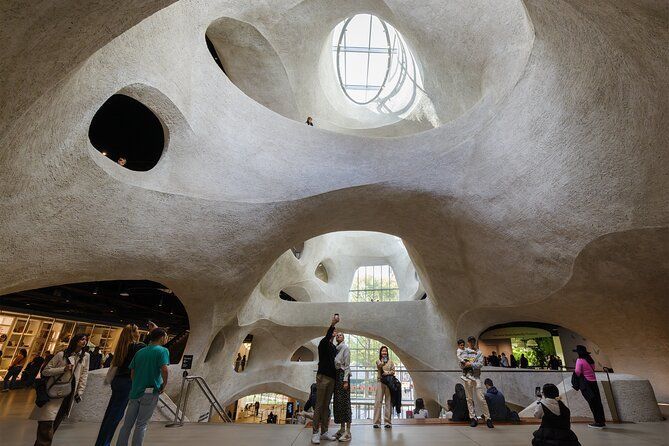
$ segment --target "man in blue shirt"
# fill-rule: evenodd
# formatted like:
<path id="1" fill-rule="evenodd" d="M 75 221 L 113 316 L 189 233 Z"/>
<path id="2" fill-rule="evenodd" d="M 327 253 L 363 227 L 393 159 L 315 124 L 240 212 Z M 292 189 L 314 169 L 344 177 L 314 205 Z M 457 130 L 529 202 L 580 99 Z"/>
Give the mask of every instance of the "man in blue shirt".
<path id="1" fill-rule="evenodd" d="M 158 402 L 159 394 L 163 392 L 168 379 L 169 351 L 163 346 L 167 340 L 166 331 L 160 328 L 156 328 L 149 333 L 146 339 L 149 344 L 136 353 L 130 364 L 132 384 L 123 427 L 120 431 L 116 446 L 127 446 L 132 428 L 135 427 L 131 446 L 141 446 L 148 423 Z"/>

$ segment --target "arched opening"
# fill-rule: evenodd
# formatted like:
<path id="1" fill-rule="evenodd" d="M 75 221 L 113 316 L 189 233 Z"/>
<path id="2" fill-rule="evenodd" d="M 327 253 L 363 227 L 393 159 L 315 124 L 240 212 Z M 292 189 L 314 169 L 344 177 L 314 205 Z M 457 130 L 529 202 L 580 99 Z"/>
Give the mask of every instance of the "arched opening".
<path id="1" fill-rule="evenodd" d="M 325 266 L 323 263 L 319 263 L 316 268 L 314 273 L 317 278 L 326 283 L 327 283 L 329 279 L 328 272 Z"/>
<path id="2" fill-rule="evenodd" d="M 72 336 L 78 333 L 88 333 L 91 349 L 97 346 L 102 357 L 95 359 L 93 367 L 109 365 L 106 359 L 114 351 L 123 326 L 127 324 L 134 324 L 138 326 L 143 337 L 148 331 L 148 320 L 168 330 L 169 341 L 166 346 L 170 352 L 170 363 L 179 363 L 187 342 L 190 327 L 187 312 L 179 299 L 168 287 L 156 282 L 141 280 L 124 281 L 105 281 L 67 284 L 18 292 L 2 296 L 0 300 L 0 349 L 3 353 L 0 363 L 0 374 L 4 374 L 20 349 L 26 348 L 29 359 L 38 356 L 45 357 L 65 348 Z"/>
<path id="3" fill-rule="evenodd" d="M 222 351 L 225 345 L 225 337 L 223 333 L 223 329 L 221 329 L 216 335 L 212 341 L 204 360 L 205 363 L 214 357 L 217 353 Z"/>
<path id="4" fill-rule="evenodd" d="M 315 357 L 314 352 L 305 346 L 301 346 L 292 354 L 291 359 L 292 362 L 307 362 L 314 361 Z"/>
<path id="5" fill-rule="evenodd" d="M 360 266 L 355 272 L 349 293 L 349 301 L 354 302 L 383 302 L 398 301 L 400 293 L 399 287 L 392 267 L 387 265 Z"/>
<path id="6" fill-rule="evenodd" d="M 595 361 L 596 368 L 600 370 L 611 365 L 608 358 L 595 343 L 568 329 L 557 325 L 533 322 L 514 322 L 493 326 L 483 331 L 479 337 L 479 346 L 485 357 L 486 365 L 495 367 L 502 366 L 525 368 L 547 368 L 556 370 L 573 367 L 578 355 L 573 351 L 577 345 L 585 345 Z"/>
<path id="7" fill-rule="evenodd" d="M 159 161 L 164 150 L 166 137 L 164 128 L 160 120 L 148 107 L 132 97 L 122 94 L 114 94 L 98 109 L 91 122 L 88 133 L 91 144 L 104 156 L 108 157 L 124 168 L 137 171 L 147 171 L 153 168 Z"/>
<path id="8" fill-rule="evenodd" d="M 379 353 L 381 346 L 385 345 L 380 341 L 360 335 L 344 334 L 345 341 L 350 348 L 351 362 L 351 373 L 350 378 L 352 409 L 352 418 L 357 419 L 372 419 L 377 382 L 377 371 L 376 362 L 379 358 Z M 406 416 L 406 411 L 413 409 L 415 398 L 414 386 L 413 381 L 405 365 L 392 349 L 388 347 L 390 360 L 395 364 L 395 375 L 402 385 L 402 410 L 400 415 L 401 419 Z"/>
<path id="9" fill-rule="evenodd" d="M 253 394 L 241 398 L 229 406 L 226 410 L 233 414 L 233 420 L 237 423 L 247 423 L 288 424 L 299 410 L 299 402 L 294 398 L 278 393 L 267 392 L 265 393 Z"/>
<path id="10" fill-rule="evenodd" d="M 250 353 L 252 345 L 253 339 L 253 335 L 248 334 L 240 345 L 237 351 L 233 364 L 233 368 L 235 372 L 239 373 L 243 373 L 247 367 L 250 359 Z"/>
<path id="11" fill-rule="evenodd" d="M 412 260 L 402 239 L 393 235 L 368 231 L 341 231 L 321 235 L 307 240 L 304 244 L 304 249 L 298 263 L 288 251 L 279 257 L 263 280 L 261 288 L 285 301 L 310 302 L 380 302 L 417 301 L 426 299 L 427 295 Z"/>

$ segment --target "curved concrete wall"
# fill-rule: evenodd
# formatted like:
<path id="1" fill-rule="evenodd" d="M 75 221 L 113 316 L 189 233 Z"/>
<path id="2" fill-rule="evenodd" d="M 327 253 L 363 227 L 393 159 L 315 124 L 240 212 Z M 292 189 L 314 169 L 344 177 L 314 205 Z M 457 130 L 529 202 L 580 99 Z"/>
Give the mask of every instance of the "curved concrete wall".
<path id="1" fill-rule="evenodd" d="M 268 2 L 182 0 L 177 2 L 115 2 L 113 7 L 94 2 L 6 2 L 0 15 L 3 40 L 0 97 L 0 294 L 68 282 L 137 278 L 160 281 L 182 298 L 192 326 L 186 353 L 196 354 L 195 370 L 214 382 L 223 400 L 271 381 L 305 392 L 314 375 L 307 364 L 289 363 L 290 354 L 307 341 L 323 334 L 329 313 L 341 312 L 343 329 L 388 341 L 409 367 L 455 367 L 451 354 L 454 337 L 478 332 L 492 325 L 521 319 L 555 323 L 586 336 L 606 351 L 615 371 L 648 377 L 660 399 L 667 401 L 669 255 L 667 82 L 667 12 L 663 2 L 650 0 L 582 2 L 571 0 L 514 2 L 508 35 L 497 20 L 500 5 L 477 1 L 469 22 L 459 23 L 460 2 L 349 2 L 337 12 L 324 1 Z M 212 61 L 202 37 L 210 23 L 223 16 L 253 24 L 276 49 L 295 91 L 298 111 L 306 110 L 317 92 L 297 73 L 311 73 L 304 62 L 323 51 L 321 38 L 304 39 L 301 25 L 316 24 L 328 33 L 323 17 L 335 23 L 355 6 L 391 20 L 409 41 L 427 73 L 445 73 L 425 64 L 446 64 L 442 33 L 476 22 L 475 59 L 499 54 L 500 65 L 479 67 L 480 88 L 493 93 L 479 97 L 468 93 L 459 113 L 446 111 L 436 129 L 389 138 L 344 134 L 309 127 L 271 111 L 236 88 Z M 269 299 L 254 290 L 277 259 L 292 246 L 319 235 L 344 230 L 376 231 L 401 236 L 430 299 L 352 308 L 346 303 L 295 303 Z M 130 172 L 111 164 L 90 147 L 86 130 L 94 113 L 111 94 L 138 85 L 169 134 L 169 145 L 159 164 L 148 173 Z M 256 330 L 269 346 L 266 366 L 231 378 L 233 353 L 245 335 Z M 205 364 L 203 360 L 215 335 L 224 330 L 226 345 Z M 455 84 L 461 92 L 470 91 L 467 83 L 445 75 L 432 88 Z M 508 38 L 490 39 L 483 31 L 494 29 Z M 427 382 L 420 393 L 434 392 Z"/>

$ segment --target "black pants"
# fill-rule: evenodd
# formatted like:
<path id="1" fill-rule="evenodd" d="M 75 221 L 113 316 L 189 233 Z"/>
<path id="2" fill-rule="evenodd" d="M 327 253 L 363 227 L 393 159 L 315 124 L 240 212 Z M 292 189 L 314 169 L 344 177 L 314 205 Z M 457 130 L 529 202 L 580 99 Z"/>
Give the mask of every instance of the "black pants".
<path id="1" fill-rule="evenodd" d="M 586 380 L 588 387 L 587 391 L 582 393 L 588 404 L 593 414 L 594 419 L 595 423 L 601 424 L 605 424 L 605 416 L 600 393 L 597 381 L 588 381 Z"/>
<path id="2" fill-rule="evenodd" d="M 5 389 L 7 389 L 15 387 L 15 383 L 18 376 L 23 368 L 23 366 L 14 366 L 9 368 L 4 378 L 3 387 Z M 11 384 L 9 383 L 11 379 Z"/>

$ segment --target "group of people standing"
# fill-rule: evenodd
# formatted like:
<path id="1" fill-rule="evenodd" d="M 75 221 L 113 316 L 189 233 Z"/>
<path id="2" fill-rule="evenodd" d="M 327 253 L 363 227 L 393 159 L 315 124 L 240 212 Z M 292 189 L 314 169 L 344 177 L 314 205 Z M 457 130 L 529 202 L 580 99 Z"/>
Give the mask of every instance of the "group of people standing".
<path id="1" fill-rule="evenodd" d="M 246 366 L 247 360 L 246 354 L 242 356 L 239 352 L 235 360 L 234 369 L 235 372 L 243 372 Z"/>
<path id="2" fill-rule="evenodd" d="M 142 445 L 145 430 L 158 402 L 159 394 L 163 392 L 168 378 L 169 352 L 163 345 L 167 342 L 167 334 L 165 330 L 154 325 L 145 339 L 148 345 L 139 342 L 139 328 L 131 324 L 125 326 L 122 331 L 110 364 L 105 383 L 111 386 L 111 396 L 101 424 L 95 446 L 109 446 L 118 425 L 125 415 L 125 420 L 116 442 L 116 446 L 126 446 L 134 427 L 132 446 Z M 30 418 L 38 421 L 37 435 L 35 446 L 46 446 L 51 445 L 54 434 L 64 418 L 68 417 L 73 405 L 80 402 L 86 386 L 91 362 L 91 354 L 87 351 L 88 335 L 81 333 L 73 336 L 66 349 L 57 353 L 45 363 L 41 373 L 45 381 L 44 387 L 49 400 L 34 408 Z"/>
<path id="3" fill-rule="evenodd" d="M 343 331 L 337 332 L 335 328 L 340 319 L 338 314 L 335 314 L 325 335 L 319 343 L 318 348 L 319 359 L 315 385 L 313 385 L 310 399 L 305 406 L 305 410 L 314 405 L 312 432 L 312 444 L 319 444 L 323 440 L 346 442 L 351 440 L 351 423 L 352 415 L 350 393 L 350 348 L 346 345 Z M 377 378 L 375 397 L 373 427 L 380 428 L 382 415 L 385 428 L 392 428 L 392 409 L 391 384 L 395 374 L 395 365 L 389 355 L 389 350 L 387 346 L 380 346 L 379 357 L 376 362 Z M 340 425 L 340 429 L 334 434 L 330 434 L 328 430 L 330 415 L 329 406 L 333 399 L 334 422 Z"/>

